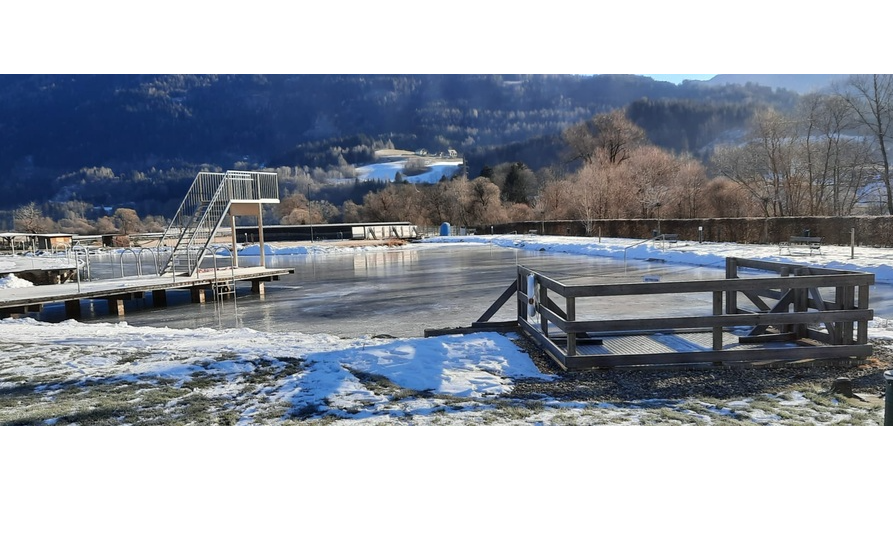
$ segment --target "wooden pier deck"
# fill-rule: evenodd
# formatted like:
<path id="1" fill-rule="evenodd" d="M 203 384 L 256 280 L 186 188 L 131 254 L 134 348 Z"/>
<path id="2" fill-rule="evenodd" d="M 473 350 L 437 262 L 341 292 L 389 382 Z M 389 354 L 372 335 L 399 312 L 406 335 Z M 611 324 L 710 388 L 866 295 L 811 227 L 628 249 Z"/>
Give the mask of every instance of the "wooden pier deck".
<path id="1" fill-rule="evenodd" d="M 81 315 L 81 300 L 107 300 L 110 313 L 124 316 L 124 301 L 144 298 L 147 293 L 151 293 L 154 307 L 162 307 L 167 305 L 167 291 L 172 290 L 189 290 L 194 303 L 206 302 L 207 291 L 211 291 L 212 295 L 235 293 L 235 282 L 251 282 L 251 292 L 263 295 L 265 282 L 278 280 L 281 276 L 294 273 L 294 269 L 272 269 L 264 267 L 245 267 L 213 270 L 201 270 L 192 276 L 132 276 L 101 280 L 5 289 L 0 289 L 0 318 L 40 312 L 45 304 L 64 303 L 67 318 L 76 319 Z"/>
<path id="2" fill-rule="evenodd" d="M 629 282 L 569 276 L 563 279 L 517 265 L 518 277 L 468 330 L 518 330 L 540 346 L 561 368 L 579 370 L 624 366 L 731 364 L 809 360 L 845 360 L 857 362 L 874 354 L 868 339 L 868 321 L 874 318 L 869 303 L 874 274 L 741 258 L 727 258 L 725 279 Z M 516 321 L 490 323 L 497 310 L 514 299 L 517 306 Z M 448 330 L 426 330 L 426 336 L 452 333 Z"/>

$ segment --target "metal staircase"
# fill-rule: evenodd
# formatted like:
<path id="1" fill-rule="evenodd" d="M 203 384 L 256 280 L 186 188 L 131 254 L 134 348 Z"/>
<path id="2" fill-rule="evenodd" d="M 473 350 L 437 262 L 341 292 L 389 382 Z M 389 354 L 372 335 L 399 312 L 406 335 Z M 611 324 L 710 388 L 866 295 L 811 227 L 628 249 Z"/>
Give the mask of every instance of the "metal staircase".
<path id="1" fill-rule="evenodd" d="M 239 204 L 256 206 L 259 216 L 261 203 L 279 203 L 278 188 L 278 176 L 274 173 L 235 171 L 228 171 L 224 173 L 199 172 L 159 243 L 160 251 L 170 247 L 169 256 L 160 268 L 159 275 L 169 274 L 191 276 L 196 272 L 205 255 L 214 255 L 207 249 L 224 220 L 231 211 L 232 206 Z"/>

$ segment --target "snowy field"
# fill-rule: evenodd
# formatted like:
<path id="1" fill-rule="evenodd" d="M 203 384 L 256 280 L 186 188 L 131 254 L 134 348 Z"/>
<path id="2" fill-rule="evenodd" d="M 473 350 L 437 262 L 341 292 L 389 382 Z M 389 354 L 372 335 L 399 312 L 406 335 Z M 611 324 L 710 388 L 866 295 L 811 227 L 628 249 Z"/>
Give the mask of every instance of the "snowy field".
<path id="1" fill-rule="evenodd" d="M 469 335 L 403 339 L 375 338 L 343 339 L 328 335 L 294 333 L 262 333 L 248 329 L 177 329 L 69 321 L 53 324 L 27 319 L 0 320 L 0 388 L 5 392 L 0 409 L 1 424 L 236 424 L 430 425 L 669 424 L 880 424 L 884 410 L 852 406 L 843 401 L 795 392 L 765 394 L 738 400 L 649 400 L 614 402 L 512 401 L 512 389 L 518 380 L 549 382 L 555 377 L 541 372 L 510 336 L 484 332 Z M 635 260 L 660 259 L 672 263 L 722 267 L 726 256 L 758 258 L 874 272 L 880 282 L 893 280 L 888 250 L 857 247 L 853 258 L 849 247 L 825 246 L 820 255 L 781 255 L 777 246 L 694 243 L 659 244 L 623 239 L 504 235 L 428 238 L 425 243 L 492 244 L 523 250 L 543 250 Z M 293 254 L 324 250 L 388 250 L 384 247 L 339 248 L 334 244 L 319 243 L 309 246 L 267 245 L 270 254 Z M 870 338 L 893 338 L 893 321 L 880 315 L 870 325 Z M 0 286 L 14 289 L 24 283 L 9 275 Z"/>

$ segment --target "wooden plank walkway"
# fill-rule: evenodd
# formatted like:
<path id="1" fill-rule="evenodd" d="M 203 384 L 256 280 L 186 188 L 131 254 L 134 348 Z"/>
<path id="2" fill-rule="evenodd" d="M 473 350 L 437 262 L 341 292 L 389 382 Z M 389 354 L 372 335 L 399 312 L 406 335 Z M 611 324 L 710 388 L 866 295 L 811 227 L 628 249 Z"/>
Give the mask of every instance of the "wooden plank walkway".
<path id="1" fill-rule="evenodd" d="M 167 291 L 172 290 L 190 290 L 193 302 L 204 303 L 206 299 L 206 291 L 210 290 L 214 293 L 230 294 L 235 292 L 235 283 L 241 281 L 251 281 L 251 292 L 263 295 L 265 282 L 278 280 L 281 276 L 294 273 L 294 269 L 272 269 L 264 267 L 244 267 L 213 270 L 202 270 L 191 276 L 134 276 L 84 282 L 69 282 L 60 284 L 4 289 L 0 289 L 0 318 L 39 312 L 45 304 L 64 303 L 67 317 L 73 319 L 80 317 L 80 303 L 84 300 L 108 300 L 110 312 L 124 316 L 124 301 L 144 298 L 146 293 L 152 293 L 154 307 L 162 307 L 167 305 Z"/>
<path id="2" fill-rule="evenodd" d="M 769 341 L 758 344 L 740 343 L 741 336 L 745 333 L 741 327 L 722 332 L 722 349 L 713 350 L 714 335 L 712 331 L 677 331 L 616 333 L 603 335 L 591 340 L 577 340 L 576 358 L 587 361 L 589 368 L 605 368 L 623 366 L 652 365 L 658 360 L 665 365 L 713 364 L 721 362 L 727 364 L 757 363 L 814 359 L 816 350 L 822 346 L 827 351 L 826 358 L 845 360 L 852 357 L 864 358 L 872 355 L 871 346 L 831 346 L 806 339 Z M 567 340 L 559 336 L 549 337 L 549 342 L 561 347 Z M 542 336 L 538 323 L 528 325 Z"/>
<path id="3" fill-rule="evenodd" d="M 52 254 L 39 256 L 15 255 L 0 255 L 0 276 L 11 274 L 35 284 L 56 284 L 64 282 L 75 276 L 76 270 L 75 259 L 61 254 Z"/>
<path id="4" fill-rule="evenodd" d="M 868 321 L 874 317 L 869 303 L 874 274 L 740 258 L 727 258 L 725 279 L 654 282 L 618 282 L 608 278 L 572 276 L 564 280 L 518 265 L 518 277 L 469 329 L 509 328 L 507 323 L 489 324 L 490 320 L 503 305 L 515 298 L 518 329 L 543 349 L 561 368 L 578 370 L 623 366 L 818 360 L 857 360 L 872 356 L 872 346 L 868 340 Z M 426 330 L 426 335 L 448 334 L 449 330 Z M 664 296 L 664 302 L 654 301 L 654 296 Z"/>

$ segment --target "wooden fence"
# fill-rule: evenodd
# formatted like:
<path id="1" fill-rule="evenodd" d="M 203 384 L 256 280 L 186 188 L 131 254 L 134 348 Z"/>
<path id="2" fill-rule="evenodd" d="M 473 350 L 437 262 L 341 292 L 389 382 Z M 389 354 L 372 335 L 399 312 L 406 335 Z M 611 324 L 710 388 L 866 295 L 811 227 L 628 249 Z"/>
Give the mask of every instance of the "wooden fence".
<path id="1" fill-rule="evenodd" d="M 681 241 L 728 242 L 766 244 L 776 244 L 788 240 L 789 236 L 807 235 L 823 237 L 826 244 L 837 245 L 850 245 L 853 238 L 858 246 L 893 247 L 893 216 L 869 216 L 817 217 L 803 216 L 801 217 L 670 219 L 613 219 L 595 220 L 590 224 L 592 232 L 588 236 L 581 221 L 531 221 L 490 225 L 482 223 L 476 227 L 479 233 L 507 234 L 512 232 L 525 233 L 536 230 L 537 234 L 623 238 L 651 238 L 656 232 L 677 234 Z"/>
<path id="2" fill-rule="evenodd" d="M 565 369 L 583 369 L 635 365 L 657 365 L 799 360 L 804 359 L 829 360 L 863 358 L 873 354 L 867 335 L 868 321 L 874 317 L 869 305 L 869 288 L 874 282 L 874 274 L 727 257 L 725 278 L 710 280 L 629 282 L 601 283 L 594 279 L 582 283 L 579 279 L 563 281 L 520 265 L 517 269 L 517 279 L 476 323 L 475 327 L 484 327 L 491 316 L 514 295 L 517 300 L 517 326 Z M 647 307 L 649 316 L 605 315 L 636 306 Z M 618 297 L 599 312 L 599 301 L 604 308 L 606 297 Z M 702 305 L 706 311 L 692 311 Z M 655 300 L 641 298 L 656 295 Z"/>

